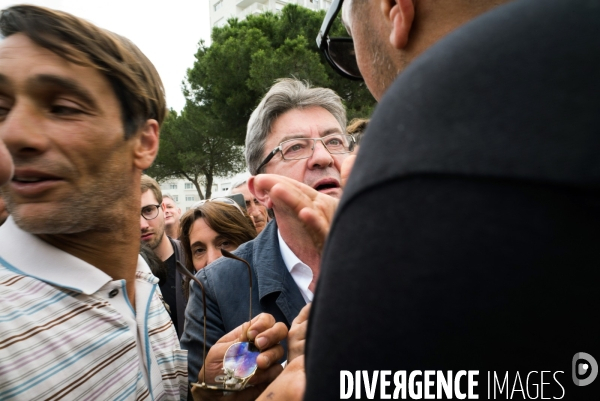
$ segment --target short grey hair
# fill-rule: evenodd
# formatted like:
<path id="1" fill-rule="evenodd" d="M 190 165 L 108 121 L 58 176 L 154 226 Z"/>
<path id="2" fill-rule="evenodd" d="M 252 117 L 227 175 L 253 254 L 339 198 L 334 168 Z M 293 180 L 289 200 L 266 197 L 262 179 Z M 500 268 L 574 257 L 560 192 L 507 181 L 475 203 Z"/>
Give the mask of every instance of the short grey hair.
<path id="1" fill-rule="evenodd" d="M 172 200 L 176 205 L 177 203 L 172 195 L 171 195 L 167 193 L 163 193 L 162 195 L 164 201 L 164 198 L 168 198 Z"/>
<path id="2" fill-rule="evenodd" d="M 232 193 L 233 195 L 233 190 L 247 183 L 248 179 L 247 178 L 243 178 L 243 179 L 237 181 L 233 183 L 229 192 L 231 196 Z"/>
<path id="3" fill-rule="evenodd" d="M 253 112 L 249 120 L 247 130 L 245 155 L 248 168 L 251 174 L 256 176 L 259 172 L 258 168 L 262 162 L 265 144 L 272 125 L 279 116 L 293 109 L 303 109 L 313 107 L 321 107 L 331 113 L 339 123 L 341 130 L 345 133 L 346 121 L 346 111 L 341 99 L 333 90 L 319 87 L 311 88 L 309 83 L 289 78 L 277 80 L 267 93 Z"/>

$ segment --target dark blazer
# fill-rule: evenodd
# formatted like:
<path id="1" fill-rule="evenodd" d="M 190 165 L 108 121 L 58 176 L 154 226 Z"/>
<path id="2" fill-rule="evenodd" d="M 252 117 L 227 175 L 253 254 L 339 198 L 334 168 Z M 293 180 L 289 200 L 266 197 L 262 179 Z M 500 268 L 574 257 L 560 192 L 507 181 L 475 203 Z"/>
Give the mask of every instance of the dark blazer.
<path id="1" fill-rule="evenodd" d="M 264 312 L 273 315 L 278 322 L 284 322 L 289 328 L 293 320 L 306 304 L 296 284 L 284 263 L 280 252 L 276 222 L 272 221 L 255 239 L 240 246 L 234 253 L 249 262 L 252 268 L 252 317 Z M 207 350 L 224 335 L 249 320 L 249 279 L 246 266 L 241 262 L 226 258 L 220 258 L 196 274 L 206 290 L 207 312 Z M 195 381 L 202 366 L 203 328 L 203 311 L 201 293 L 198 285 L 192 284 L 190 293 L 189 304 L 185 315 L 186 319 L 184 333 L 181 339 L 181 347 L 188 350 L 189 381 Z M 286 350 L 287 346 L 285 341 L 281 343 Z"/>
<path id="2" fill-rule="evenodd" d="M 510 388 L 517 372 L 559 372 L 544 389 L 544 396 L 572 400 L 598 399 L 598 382 L 585 387 L 575 386 L 571 377 L 572 359 L 578 351 L 600 357 L 600 327 L 598 323 L 600 268 L 600 3 L 586 0 L 518 0 L 495 9 L 451 33 L 414 61 L 387 91 L 373 115 L 338 210 L 322 258 L 321 271 L 310 316 L 306 346 L 307 400 L 332 400 L 340 397 L 340 371 L 372 371 L 479 370 L 477 395 L 486 400 L 488 372 L 510 373 Z"/>
<path id="3" fill-rule="evenodd" d="M 184 294 L 183 285 L 184 280 L 180 272 L 176 269 L 176 299 L 177 311 L 176 311 L 178 322 L 177 333 L 182 334 L 184 329 L 185 316 L 185 312 L 187 304 L 187 299 Z M 181 245 L 180 241 L 172 238 L 168 237 L 174 250 L 176 261 L 176 263 L 179 262 L 185 266 L 185 254 Z"/>

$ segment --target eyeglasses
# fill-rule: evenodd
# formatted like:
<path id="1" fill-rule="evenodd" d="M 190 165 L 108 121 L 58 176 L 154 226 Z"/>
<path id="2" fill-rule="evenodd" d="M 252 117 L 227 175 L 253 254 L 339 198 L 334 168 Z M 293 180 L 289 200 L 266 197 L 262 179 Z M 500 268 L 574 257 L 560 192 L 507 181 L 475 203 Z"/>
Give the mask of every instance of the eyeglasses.
<path id="1" fill-rule="evenodd" d="M 156 218 L 158 216 L 161 205 L 157 204 L 158 205 L 147 205 L 141 208 L 141 216 L 146 220 L 152 220 Z"/>
<path id="2" fill-rule="evenodd" d="M 323 52 L 327 60 L 334 69 L 341 75 L 347 78 L 355 80 L 363 80 L 362 76 L 357 64 L 356 55 L 352 38 L 344 37 L 338 37 L 330 38 L 329 33 L 334 22 L 338 14 L 342 7 L 343 0 L 334 0 L 331 5 L 326 15 L 317 37 L 316 40 L 318 48 Z"/>
<path id="3" fill-rule="evenodd" d="M 247 216 L 246 215 L 240 206 L 233 199 L 225 197 L 214 197 L 216 198 L 209 199 L 205 199 L 195 203 L 192 207 L 192 209 L 196 209 L 208 202 L 210 201 L 215 202 L 225 203 L 226 204 L 231 205 L 237 208 L 243 216 Z"/>
<path id="4" fill-rule="evenodd" d="M 176 267 L 181 274 L 198 284 L 201 290 L 202 298 L 204 326 L 203 335 L 203 371 L 202 382 L 192 383 L 192 386 L 205 390 L 236 391 L 243 391 L 257 369 L 257 364 L 256 360 L 261 351 L 251 341 L 233 343 L 227 350 L 224 356 L 223 363 L 223 368 L 224 374 L 215 377 L 216 384 L 206 384 L 206 297 L 203 285 L 190 271 L 185 268 L 181 262 L 177 261 Z M 225 250 L 221 250 L 223 256 L 229 258 L 237 260 L 245 264 L 247 268 L 249 277 L 249 317 L 248 321 L 252 321 L 252 277 L 251 268 L 248 262 Z"/>
<path id="5" fill-rule="evenodd" d="M 273 149 L 256 170 L 260 172 L 263 167 L 280 151 L 284 160 L 297 160 L 309 158 L 313 155 L 316 141 L 320 141 L 324 146 L 327 151 L 331 154 L 340 154 L 351 153 L 354 149 L 356 142 L 355 138 L 351 135 L 347 134 L 333 134 L 320 138 L 299 138 L 287 140 L 282 142 L 274 149 Z"/>

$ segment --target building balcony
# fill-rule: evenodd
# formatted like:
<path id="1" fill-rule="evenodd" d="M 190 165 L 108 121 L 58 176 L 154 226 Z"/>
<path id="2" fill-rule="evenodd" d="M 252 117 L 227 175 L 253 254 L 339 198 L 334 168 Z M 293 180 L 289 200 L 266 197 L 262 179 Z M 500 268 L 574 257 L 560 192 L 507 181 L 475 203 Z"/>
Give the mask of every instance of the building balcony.
<path id="1" fill-rule="evenodd" d="M 249 15 L 262 13 L 268 10 L 268 7 L 262 4 L 258 3 L 254 3 L 238 13 L 242 17 L 240 18 L 245 18 Z"/>
<path id="2" fill-rule="evenodd" d="M 252 5 L 259 4 L 265 4 L 269 1 L 267 0 L 241 0 L 236 3 L 236 7 L 240 8 L 240 9 L 245 11 L 245 9 Z"/>

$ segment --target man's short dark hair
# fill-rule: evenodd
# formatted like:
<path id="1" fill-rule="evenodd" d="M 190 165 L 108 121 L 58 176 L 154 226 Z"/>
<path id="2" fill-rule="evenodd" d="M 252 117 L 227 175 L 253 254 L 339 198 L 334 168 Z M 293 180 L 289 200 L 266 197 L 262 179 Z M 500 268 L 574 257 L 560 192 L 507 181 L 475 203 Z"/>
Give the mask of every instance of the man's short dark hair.
<path id="1" fill-rule="evenodd" d="M 152 191 L 158 203 L 162 205 L 163 199 L 162 190 L 161 192 L 160 186 L 157 181 L 145 174 L 141 176 L 140 187 L 141 185 L 141 194 L 143 194 L 149 190 Z"/>
<path id="2" fill-rule="evenodd" d="M 96 69 L 108 79 L 120 104 L 122 118 L 126 139 L 130 138 L 148 119 L 156 119 L 160 126 L 166 115 L 166 104 L 162 82 L 154 66 L 142 52 L 128 39 L 94 25 L 89 22 L 64 12 L 30 5 L 18 5 L 2 10 L 0 17 L 0 35 L 7 37 L 22 32 L 38 45 L 75 64 Z"/>

